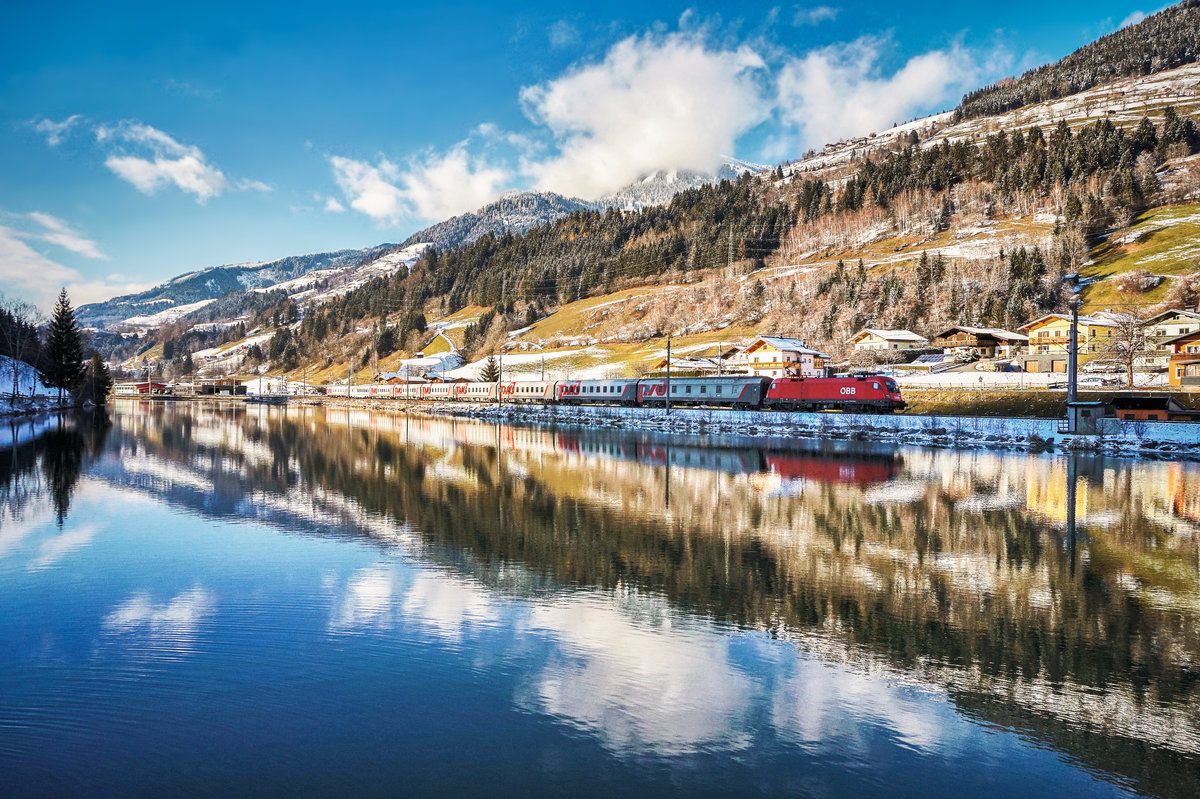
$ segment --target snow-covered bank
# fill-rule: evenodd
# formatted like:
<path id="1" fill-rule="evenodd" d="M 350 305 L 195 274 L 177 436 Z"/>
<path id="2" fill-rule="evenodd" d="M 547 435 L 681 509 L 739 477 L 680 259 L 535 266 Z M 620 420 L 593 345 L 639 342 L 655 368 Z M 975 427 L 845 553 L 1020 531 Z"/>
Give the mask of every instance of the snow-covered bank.
<path id="1" fill-rule="evenodd" d="M 58 394 L 57 390 L 45 385 L 34 367 L 24 362 L 15 361 L 7 356 L 0 356 L 0 418 L 15 416 L 26 416 L 59 409 Z M 63 393 L 63 407 L 73 404 L 69 394 Z M 15 397 L 13 393 L 13 371 L 15 367 L 17 380 Z"/>
<path id="2" fill-rule="evenodd" d="M 674 409 L 668 414 L 661 408 L 582 407 L 456 403 L 418 403 L 408 407 L 393 401 L 334 398 L 310 398 L 312 402 L 387 410 L 467 417 L 508 423 L 606 429 L 636 429 L 689 434 L 729 434 L 763 439 L 800 438 L 823 440 L 853 440 L 906 445 L 985 449 L 1090 451 L 1116 455 L 1200 460 L 1200 423 L 1152 422 L 1111 423 L 1116 432 L 1100 436 L 1075 436 L 1058 432 L 1061 420 L 1052 418 L 964 417 L 910 415 L 874 415 L 835 413 L 785 413 L 770 411 L 740 411 L 709 409 Z"/>

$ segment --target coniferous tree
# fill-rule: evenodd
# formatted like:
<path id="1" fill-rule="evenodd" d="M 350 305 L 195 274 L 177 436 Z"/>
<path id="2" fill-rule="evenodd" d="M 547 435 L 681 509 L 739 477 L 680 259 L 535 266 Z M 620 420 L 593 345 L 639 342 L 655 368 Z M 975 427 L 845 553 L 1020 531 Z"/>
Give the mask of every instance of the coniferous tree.
<path id="1" fill-rule="evenodd" d="M 99 354 L 94 354 L 88 363 L 85 369 L 81 387 L 81 399 L 88 400 L 99 406 L 105 405 L 113 382 L 107 366 Z"/>
<path id="2" fill-rule="evenodd" d="M 60 292 L 49 327 L 46 342 L 46 385 L 59 390 L 58 398 L 61 405 L 64 390 L 71 391 L 78 387 L 83 376 L 83 367 L 82 340 L 72 306 L 64 287 Z"/>
<path id="3" fill-rule="evenodd" d="M 497 382 L 500 378 L 500 370 L 495 354 L 489 356 L 484 365 L 481 376 L 482 382 Z"/>

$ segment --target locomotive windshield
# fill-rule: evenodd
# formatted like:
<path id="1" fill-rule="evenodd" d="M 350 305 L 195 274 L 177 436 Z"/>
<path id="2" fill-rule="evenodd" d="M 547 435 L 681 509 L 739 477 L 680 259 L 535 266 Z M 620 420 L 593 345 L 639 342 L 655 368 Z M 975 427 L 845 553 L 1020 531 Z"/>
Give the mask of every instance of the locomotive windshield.
<path id="1" fill-rule="evenodd" d="M 885 379 L 884 383 L 888 391 L 893 393 L 898 392 L 898 386 L 896 382 L 892 379 Z"/>

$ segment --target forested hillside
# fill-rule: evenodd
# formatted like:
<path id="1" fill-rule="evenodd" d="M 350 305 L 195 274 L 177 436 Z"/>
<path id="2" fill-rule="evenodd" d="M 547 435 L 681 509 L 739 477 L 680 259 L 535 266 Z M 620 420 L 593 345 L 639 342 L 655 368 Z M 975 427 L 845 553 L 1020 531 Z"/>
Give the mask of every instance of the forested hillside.
<path id="1" fill-rule="evenodd" d="M 1152 15 L 1138 24 L 1117 31 L 1075 51 L 1057 62 L 1032 69 L 1015 79 L 1008 79 L 966 94 L 955 114 L 955 121 L 997 114 L 1027 105 L 1065 97 L 1121 78 L 1149 74 L 1171 69 L 1200 60 L 1200 0 L 1185 1 Z"/>

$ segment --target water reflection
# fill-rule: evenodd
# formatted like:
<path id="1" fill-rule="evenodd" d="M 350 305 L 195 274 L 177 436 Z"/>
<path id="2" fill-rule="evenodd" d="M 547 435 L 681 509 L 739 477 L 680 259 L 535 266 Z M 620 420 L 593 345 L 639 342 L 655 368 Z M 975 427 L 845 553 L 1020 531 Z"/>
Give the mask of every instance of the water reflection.
<path id="1" fill-rule="evenodd" d="M 62 534 L 31 549 L 26 566 L 43 569 L 90 542 L 96 528 L 70 522 L 70 495 L 81 474 L 214 520 L 249 521 L 310 538 L 371 542 L 388 557 L 324 576 L 324 633 L 337 638 L 410 634 L 458 649 L 494 646 L 500 658 L 527 657 L 511 693 L 517 708 L 576 728 L 618 754 L 676 757 L 703 752 L 751 752 L 775 739 L 837 759 L 871 759 L 885 742 L 946 758 L 973 752 L 963 718 L 1028 737 L 1103 776 L 1161 796 L 1200 794 L 1200 720 L 1195 663 L 1200 662 L 1200 470 L 1190 464 L 885 448 L 847 441 L 832 449 L 783 440 L 766 446 L 734 437 L 686 439 L 640 433 L 520 428 L 339 409 L 292 407 L 281 409 L 127 403 L 119 406 L 112 436 L 41 437 L 7 460 L 1 554 L 24 547 L 18 516 L 47 497 Z M 173 652 L 191 652 L 221 606 L 216 592 L 197 581 L 183 590 L 131 592 L 109 607 L 101 629 L 115 639 Z"/>

